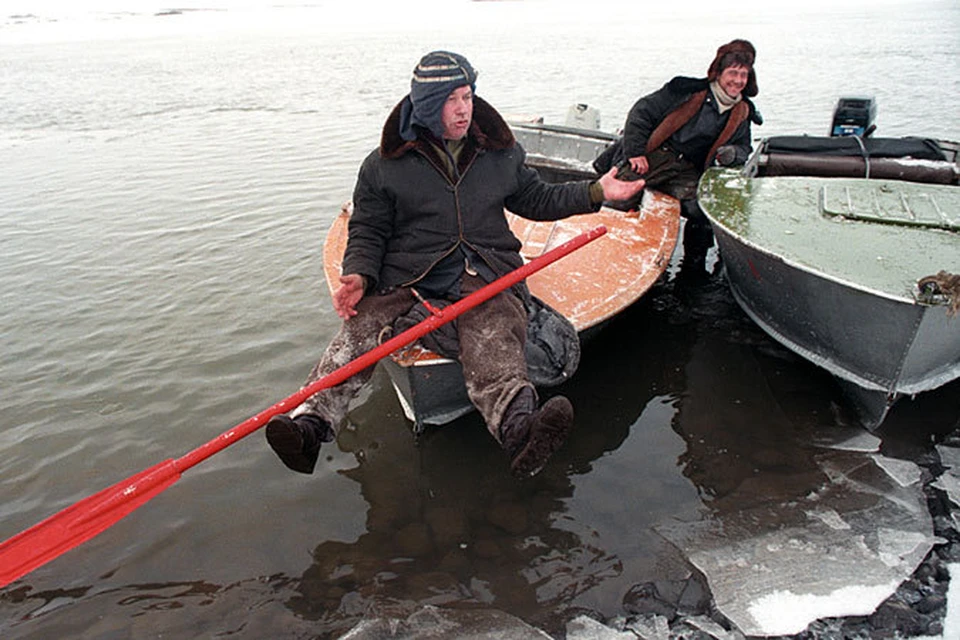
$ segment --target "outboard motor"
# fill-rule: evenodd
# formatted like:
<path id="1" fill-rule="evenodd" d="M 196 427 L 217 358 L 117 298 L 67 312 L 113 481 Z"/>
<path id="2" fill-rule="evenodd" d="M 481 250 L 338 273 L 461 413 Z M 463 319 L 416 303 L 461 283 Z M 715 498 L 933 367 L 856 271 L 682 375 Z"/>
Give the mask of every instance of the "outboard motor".
<path id="1" fill-rule="evenodd" d="M 570 107 L 567 114 L 565 125 L 571 127 L 595 130 L 600 130 L 600 114 L 599 110 L 584 103 L 577 103 Z"/>
<path id="2" fill-rule="evenodd" d="M 841 97 L 834 110 L 830 134 L 832 137 L 853 136 L 868 137 L 877 129 L 874 123 L 877 108 L 875 99 L 871 97 Z"/>

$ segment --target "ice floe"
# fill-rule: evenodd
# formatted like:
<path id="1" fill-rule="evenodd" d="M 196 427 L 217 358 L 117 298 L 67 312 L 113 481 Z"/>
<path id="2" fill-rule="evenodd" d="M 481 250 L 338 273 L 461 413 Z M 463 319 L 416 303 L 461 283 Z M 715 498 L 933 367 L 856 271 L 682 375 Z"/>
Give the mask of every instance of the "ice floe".
<path id="1" fill-rule="evenodd" d="M 692 564 L 705 575 L 718 609 L 747 636 L 795 635 L 819 618 L 870 614 L 910 576 L 937 541 L 920 478 L 920 470 L 914 463 L 845 451 L 829 451 L 817 459 L 823 474 L 821 486 L 803 496 L 784 496 L 721 514 L 709 521 L 661 526 L 658 531 L 682 550 Z"/>

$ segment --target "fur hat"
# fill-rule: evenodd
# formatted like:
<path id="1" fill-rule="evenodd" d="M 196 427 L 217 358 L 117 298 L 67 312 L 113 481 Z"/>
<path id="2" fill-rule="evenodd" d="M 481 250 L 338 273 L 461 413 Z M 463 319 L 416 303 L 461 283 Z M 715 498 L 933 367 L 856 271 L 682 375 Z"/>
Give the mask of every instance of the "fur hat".
<path id="1" fill-rule="evenodd" d="M 753 97 L 757 95 L 758 89 L 754 65 L 756 51 L 754 47 L 748 40 L 736 39 L 719 47 L 715 57 L 708 70 L 707 79 L 712 82 L 718 78 L 724 69 L 737 64 L 744 65 L 749 68 L 749 76 L 743 94 L 747 97 Z"/>
<path id="2" fill-rule="evenodd" d="M 416 139 L 416 134 L 412 127 L 418 125 L 429 130 L 440 139 L 443 133 L 441 116 L 444 103 L 451 92 L 460 87 L 469 85 L 474 92 L 477 74 L 466 58 L 458 54 L 445 51 L 434 51 L 423 56 L 414 71 L 411 81 L 411 89 L 404 111 L 401 115 L 401 136 L 406 140 Z"/>

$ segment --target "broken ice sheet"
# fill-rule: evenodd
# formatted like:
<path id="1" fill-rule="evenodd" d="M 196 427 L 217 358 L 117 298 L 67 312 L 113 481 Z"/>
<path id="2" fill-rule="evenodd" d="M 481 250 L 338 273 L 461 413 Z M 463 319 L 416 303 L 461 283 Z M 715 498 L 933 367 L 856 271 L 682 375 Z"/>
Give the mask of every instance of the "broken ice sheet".
<path id="1" fill-rule="evenodd" d="M 939 455 L 942 464 L 945 468 L 953 470 L 954 474 L 960 475 L 960 448 L 941 445 L 936 445 L 935 448 Z"/>
<path id="2" fill-rule="evenodd" d="M 839 429 L 821 430 L 812 436 L 814 444 L 820 447 L 840 450 L 866 452 L 878 452 L 881 442 L 878 437 L 862 429 Z"/>
<path id="3" fill-rule="evenodd" d="M 936 449 L 940 457 L 941 463 L 945 468 L 944 472 L 931 486 L 942 490 L 946 493 L 949 500 L 956 506 L 960 506 L 960 449 L 941 445 L 937 445 Z"/>
<path id="4" fill-rule="evenodd" d="M 921 483 L 903 483 L 911 474 L 910 463 L 880 461 L 862 452 L 828 451 L 817 458 L 821 481 L 817 487 L 802 481 L 787 492 L 788 482 L 771 480 L 768 485 L 780 488 L 761 497 L 751 488 L 748 500 L 733 494 L 714 504 L 714 519 L 693 523 L 659 526 L 657 530 L 680 549 L 706 577 L 718 608 L 747 636 L 793 635 L 801 632 L 812 622 L 823 617 L 869 615 L 909 577 L 936 542 Z"/>
<path id="5" fill-rule="evenodd" d="M 898 459 L 891 458 L 878 454 L 871 456 L 875 463 L 888 473 L 888 474 L 902 486 L 908 486 L 920 481 L 921 477 L 921 472 L 919 467 L 912 462 Z"/>
<path id="6" fill-rule="evenodd" d="M 618 631 L 607 626 L 585 615 L 581 615 L 572 620 L 568 621 L 566 628 L 566 634 L 567 640 L 634 640 L 638 637 L 631 632 Z"/>
<path id="7" fill-rule="evenodd" d="M 931 486 L 942 490 L 946 493 L 949 500 L 955 505 L 960 507 L 960 478 L 954 474 L 954 470 L 950 469 L 943 473 Z"/>
<path id="8" fill-rule="evenodd" d="M 340 636 L 341 640 L 426 640 L 432 638 L 457 638 L 461 640 L 550 640 L 550 636 L 544 632 L 507 613 L 492 609 L 463 610 L 442 608 L 431 605 L 427 605 L 403 619 L 377 616 L 366 617 L 344 635 Z"/>

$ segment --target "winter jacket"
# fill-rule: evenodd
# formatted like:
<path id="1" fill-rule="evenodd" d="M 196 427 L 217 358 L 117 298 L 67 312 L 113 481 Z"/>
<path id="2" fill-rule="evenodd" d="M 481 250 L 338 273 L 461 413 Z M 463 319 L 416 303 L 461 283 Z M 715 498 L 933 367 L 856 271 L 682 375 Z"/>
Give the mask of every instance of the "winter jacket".
<path id="1" fill-rule="evenodd" d="M 638 100 L 628 113 L 623 136 L 623 156 L 629 158 L 646 155 L 651 151 L 666 144 L 675 152 L 684 156 L 695 166 L 704 169 L 712 162 L 716 148 L 722 145 L 733 145 L 736 150 L 735 164 L 744 164 L 751 151 L 751 122 L 761 125 L 762 119 L 751 100 L 745 96 L 737 106 L 721 114 L 706 78 L 699 79 L 679 76 L 669 81 L 660 89 Z"/>
<path id="2" fill-rule="evenodd" d="M 444 258 L 460 248 L 461 242 L 480 257 L 498 276 L 522 265 L 520 242 L 510 231 L 503 208 L 532 220 L 553 220 L 598 209 L 589 196 L 589 180 L 556 185 L 542 182 L 535 170 L 525 166 L 525 153 L 498 112 L 480 98 L 474 97 L 473 122 L 458 160 L 459 179 L 450 178 L 436 148 L 426 140 L 433 134 L 419 128 L 417 141 L 404 141 L 399 134 L 400 104 L 396 106 L 384 125 L 379 149 L 370 153 L 361 166 L 353 197 L 354 209 L 348 228 L 348 241 L 342 266 L 343 272 L 365 275 L 368 291 L 415 284 Z"/>

